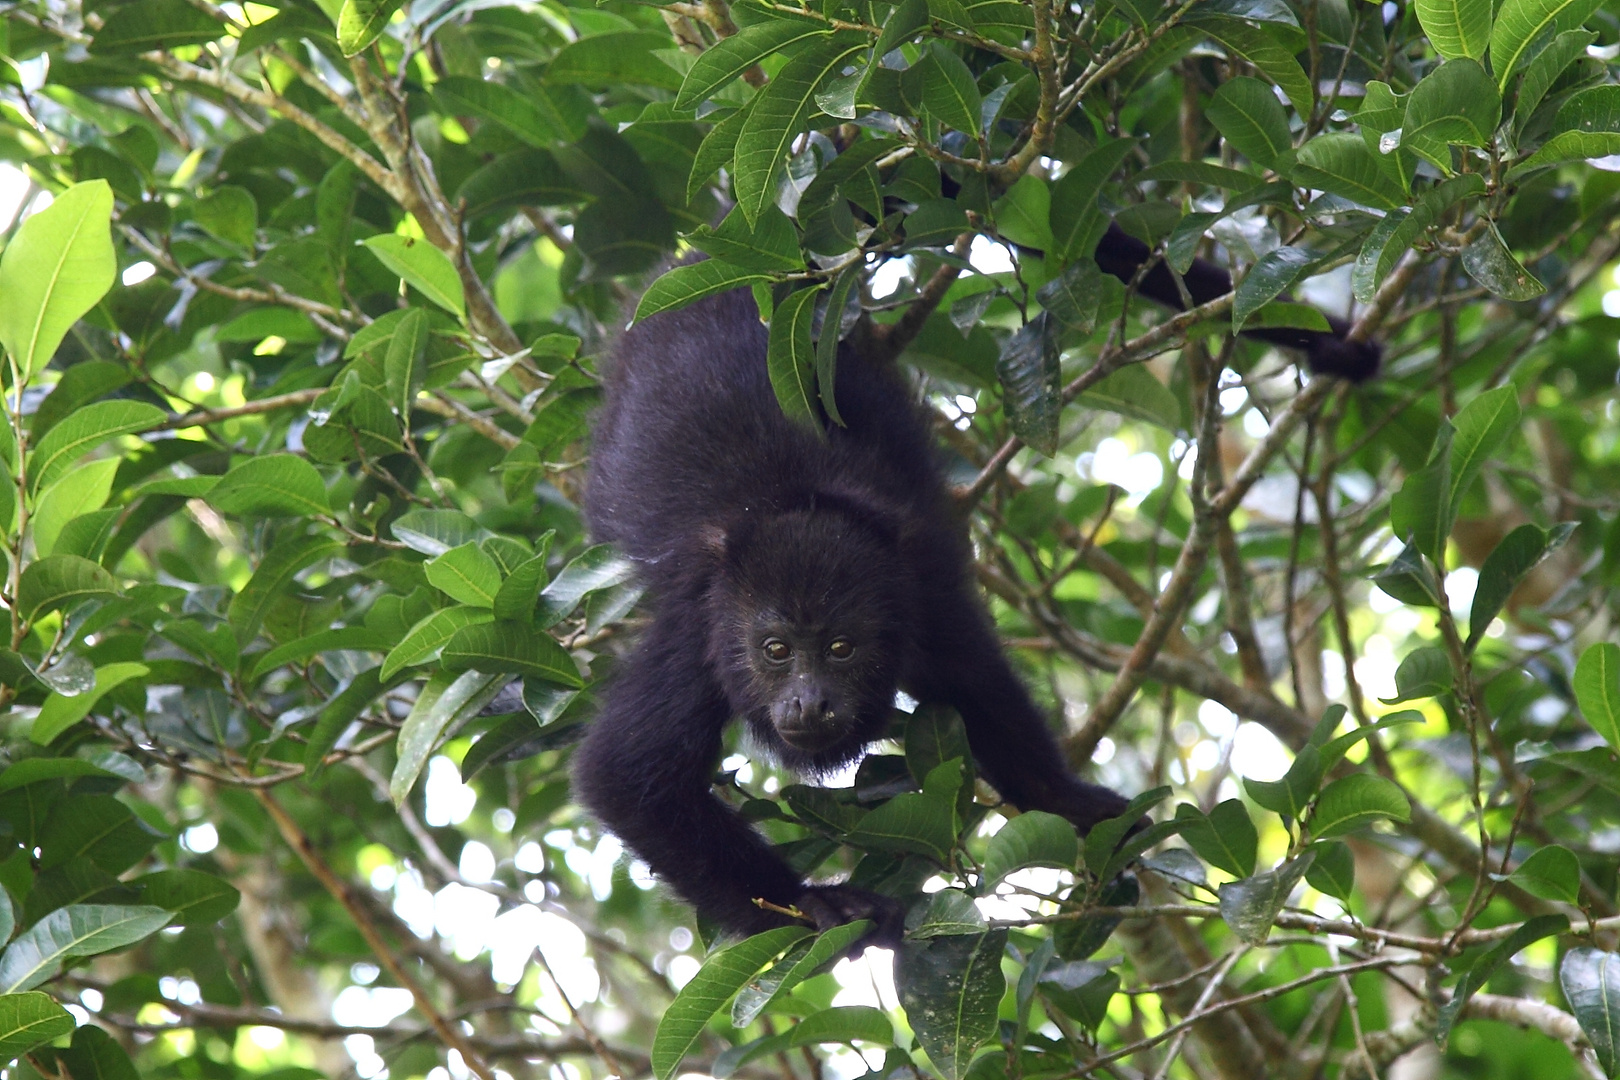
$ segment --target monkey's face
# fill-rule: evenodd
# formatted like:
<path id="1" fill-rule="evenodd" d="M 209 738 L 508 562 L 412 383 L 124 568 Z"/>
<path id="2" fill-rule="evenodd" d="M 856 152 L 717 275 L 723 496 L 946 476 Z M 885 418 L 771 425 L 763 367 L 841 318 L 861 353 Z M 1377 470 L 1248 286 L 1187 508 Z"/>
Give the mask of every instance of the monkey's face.
<path id="1" fill-rule="evenodd" d="M 866 744 L 881 736 L 889 718 L 903 660 L 905 641 L 898 559 L 886 539 L 833 513 L 787 514 L 728 537 L 727 551 L 712 599 L 717 608 L 711 650 L 733 704 L 745 718 L 756 741 L 786 767 L 813 772 L 828 771 L 859 757 Z"/>

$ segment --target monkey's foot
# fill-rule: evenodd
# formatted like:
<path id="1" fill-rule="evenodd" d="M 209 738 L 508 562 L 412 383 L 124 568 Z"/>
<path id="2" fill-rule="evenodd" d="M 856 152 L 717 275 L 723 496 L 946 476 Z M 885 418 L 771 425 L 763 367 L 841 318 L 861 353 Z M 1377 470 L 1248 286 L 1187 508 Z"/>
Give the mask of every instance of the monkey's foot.
<path id="1" fill-rule="evenodd" d="M 813 922 L 819 932 L 854 921 L 869 920 L 873 928 L 852 947 L 848 955 L 856 956 L 868 945 L 893 948 L 899 945 L 904 927 L 905 906 L 896 899 L 856 887 L 845 885 L 810 886 L 794 900 L 794 906 Z"/>

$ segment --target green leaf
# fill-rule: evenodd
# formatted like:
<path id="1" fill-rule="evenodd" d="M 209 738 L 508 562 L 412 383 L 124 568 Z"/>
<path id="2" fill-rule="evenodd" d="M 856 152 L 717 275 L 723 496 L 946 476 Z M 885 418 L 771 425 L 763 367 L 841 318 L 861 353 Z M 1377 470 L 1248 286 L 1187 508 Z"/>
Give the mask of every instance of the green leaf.
<path id="1" fill-rule="evenodd" d="M 337 20 L 337 39 L 344 57 L 352 57 L 370 46 L 384 31 L 394 13 L 401 7 L 403 0 L 343 0 Z"/>
<path id="2" fill-rule="evenodd" d="M 687 237 L 689 243 L 715 258 L 749 270 L 761 272 L 803 270 L 804 262 L 797 235 L 790 220 L 774 204 L 764 208 L 756 222 L 752 224 L 734 207 L 716 229 L 702 226 Z"/>
<path id="3" fill-rule="evenodd" d="M 182 0 L 138 0 L 138 2 L 113 8 L 90 44 L 89 51 L 94 54 L 139 53 L 202 44 L 225 36 L 225 27 L 202 10 Z"/>
<path id="4" fill-rule="evenodd" d="M 1233 332 L 1240 331 L 1250 315 L 1286 291 L 1303 272 L 1315 261 L 1316 255 L 1305 249 L 1286 245 L 1268 252 L 1257 261 L 1237 286 L 1233 308 Z"/>
<path id="5" fill-rule="evenodd" d="M 879 61 L 895 49 L 917 36 L 918 32 L 927 26 L 931 17 L 927 0 L 901 0 L 893 9 L 884 24 L 883 29 L 873 47 L 873 58 Z"/>
<path id="6" fill-rule="evenodd" d="M 519 674 L 570 687 L 583 687 L 583 681 L 569 653 L 549 635 L 534 631 L 526 624 L 499 622 L 479 622 L 457 630 L 441 649 L 441 662 L 448 671 L 470 670 Z"/>
<path id="7" fill-rule="evenodd" d="M 679 91 L 683 82 L 683 76 L 655 55 L 657 51 L 672 48 L 670 38 L 663 32 L 629 30 L 588 36 L 563 47 L 546 68 L 546 81 L 553 84 L 575 84 L 600 88 L 628 85 L 646 86 L 669 91 Z"/>
<path id="8" fill-rule="evenodd" d="M 149 670 L 145 664 L 124 661 L 105 664 L 95 670 L 95 684 L 92 689 L 70 697 L 53 692 L 46 698 L 30 731 L 30 739 L 37 745 L 47 745 L 63 732 L 89 714 L 103 695 L 127 681 L 147 675 Z"/>
<path id="9" fill-rule="evenodd" d="M 767 354 L 767 365 L 773 391 L 784 414 L 792 421 L 820 431 L 815 380 L 816 357 L 812 336 L 815 300 L 823 287 L 819 285 L 792 293 L 778 305 L 771 318 Z"/>
<path id="10" fill-rule="evenodd" d="M 429 583 L 461 603 L 480 608 L 491 608 L 502 582 L 500 569 L 491 557 L 476 543 L 469 542 L 447 551 L 426 563 L 424 569 Z"/>
<path id="11" fill-rule="evenodd" d="M 1214 807 L 1206 817 L 1192 805 L 1184 803 L 1177 806 L 1175 817 L 1191 821 L 1181 834 L 1195 852 L 1208 863 L 1239 878 L 1253 875 L 1258 845 L 1258 834 L 1245 806 L 1240 799 L 1228 799 Z"/>
<path id="12" fill-rule="evenodd" d="M 1088 153 L 1051 188 L 1049 216 L 1052 245 L 1049 254 L 1064 261 L 1090 257 L 1108 224 L 1098 200 L 1103 187 L 1135 145 L 1133 139 L 1117 139 L 1103 144 Z"/>
<path id="13" fill-rule="evenodd" d="M 1004 392 L 1003 403 L 1013 433 L 1037 450 L 1050 457 L 1057 453 L 1062 402 L 1059 340 L 1048 312 L 1043 311 L 1008 338 L 997 361 L 996 371 Z"/>
<path id="14" fill-rule="evenodd" d="M 1451 1031 L 1472 995 L 1484 987 L 1499 968 L 1527 946 L 1546 937 L 1565 933 L 1569 928 L 1569 921 L 1564 915 L 1542 915 L 1531 918 L 1481 956 L 1466 970 L 1453 989 L 1451 999 L 1441 1006 L 1438 1012 L 1435 1039 L 1440 1046 L 1444 1047 Z"/>
<path id="15" fill-rule="evenodd" d="M 1363 103 L 1355 118 L 1363 140 L 1379 167 L 1406 192 L 1410 191 L 1417 166 L 1417 157 L 1399 145 L 1405 120 L 1408 95 L 1397 95 L 1387 83 L 1375 80 L 1368 83 Z"/>
<path id="16" fill-rule="evenodd" d="M 1319 839 L 1342 835 L 1382 818 L 1404 822 L 1410 820 L 1410 805 L 1404 793 L 1391 780 L 1369 773 L 1355 773 L 1330 783 L 1319 796 L 1311 822 L 1312 835 Z"/>
<path id="17" fill-rule="evenodd" d="M 1308 884 L 1319 891 L 1344 903 L 1349 903 L 1354 886 L 1355 857 L 1348 845 L 1341 841 L 1329 840 L 1312 844 L 1313 860 L 1305 875 Z"/>
<path id="18" fill-rule="evenodd" d="M 1222 84 L 1211 99 L 1207 109 L 1208 118 L 1231 146 L 1263 168 L 1272 168 L 1279 159 L 1293 147 L 1287 117 L 1270 85 L 1252 77 L 1238 76 Z"/>
<path id="19" fill-rule="evenodd" d="M 53 807 L 38 838 L 40 868 L 49 870 L 85 858 L 108 874 L 118 875 L 141 860 L 160 838 L 157 832 L 138 818 L 124 803 L 107 794 L 76 794 Z"/>
<path id="20" fill-rule="evenodd" d="M 111 438 L 152 428 L 167 418 L 164 411 L 147 403 L 123 400 L 95 402 L 76 411 L 50 429 L 27 460 L 31 490 L 38 491 L 51 484 L 78 459 Z M 18 241 L 14 239 L 7 252 L 14 250 Z M 4 308 L 5 300 L 0 298 L 0 309 Z M 28 221 L 37 220 L 38 214 Z"/>
<path id="21" fill-rule="evenodd" d="M 1242 941 L 1255 946 L 1264 944 L 1278 914 L 1287 902 L 1290 893 L 1303 877 L 1314 860 L 1314 852 L 1308 850 L 1301 855 L 1286 862 L 1276 869 L 1220 885 L 1218 891 L 1219 906 L 1224 921 Z"/>
<path id="22" fill-rule="evenodd" d="M 796 986 L 847 952 L 872 928 L 868 920 L 857 921 L 834 927 L 818 935 L 813 942 L 800 942 L 778 962 L 748 982 L 738 993 L 731 1012 L 732 1026 L 740 1029 L 748 1026 L 774 1002 L 787 994 Z"/>
<path id="23" fill-rule="evenodd" d="M 1456 414 L 1452 421 L 1454 429 L 1450 450 L 1450 489 L 1448 498 L 1449 504 L 1456 507 L 1488 460 L 1495 457 L 1506 441 L 1520 428 L 1519 388 L 1509 383 L 1481 393 Z"/>
<path id="24" fill-rule="evenodd" d="M 32 992 L 0 995 L 0 1060 L 11 1061 L 38 1047 L 74 1032 L 76 1024 L 74 1017 L 45 992 Z"/>
<path id="25" fill-rule="evenodd" d="M 405 313 L 390 339 L 383 363 L 388 402 L 391 408 L 402 418 L 408 418 L 413 400 L 425 381 L 428 370 L 424 354 L 428 338 L 428 318 L 426 309 L 412 308 Z"/>
<path id="26" fill-rule="evenodd" d="M 673 106 L 679 110 L 694 109 L 757 63 L 781 49 L 806 38 L 827 36 L 827 32 L 813 23 L 790 19 L 781 19 L 757 23 L 715 43 L 699 55 L 680 86 Z"/>
<path id="27" fill-rule="evenodd" d="M 1490 60 L 1498 87 L 1505 90 L 1509 80 L 1524 60 L 1527 50 L 1545 33 L 1557 34 L 1579 28 L 1600 6 L 1600 0 L 1505 0 L 1496 14 L 1490 37 Z"/>
<path id="28" fill-rule="evenodd" d="M 244 646 L 253 640 L 266 614 L 300 572 L 319 561 L 340 554 L 344 550 L 343 545 L 325 536 L 293 536 L 273 545 L 240 592 L 230 602 L 227 618 L 238 639 Z"/>
<path id="29" fill-rule="evenodd" d="M 197 224 L 218 238 L 252 251 L 256 242 L 258 219 L 257 203 L 252 193 L 245 188 L 233 185 L 221 185 L 205 197 L 198 199 L 192 208 L 192 215 Z"/>
<path id="30" fill-rule="evenodd" d="M 1425 194 L 1411 210 L 1393 209 L 1375 226 L 1358 255 L 1352 274 L 1352 287 L 1356 298 L 1364 303 L 1371 302 L 1383 281 L 1416 239 L 1436 223 L 1445 212 L 1459 201 L 1485 193 L 1484 180 L 1478 174 L 1468 173 L 1444 181 Z"/>
<path id="31" fill-rule="evenodd" d="M 352 626 L 327 629 L 281 644 L 258 655 L 247 677 L 247 682 L 255 682 L 274 670 L 284 665 L 302 662 L 321 653 L 336 651 L 384 651 L 389 645 L 388 637 L 364 626 Z"/>
<path id="32" fill-rule="evenodd" d="M 1607 156 L 1620 151 L 1620 86 L 1605 85 L 1590 88 L 1574 94 L 1560 106 L 1552 124 L 1554 134 L 1535 154 L 1512 170 L 1517 175 L 1538 167 L 1564 161 Z"/>
<path id="33" fill-rule="evenodd" d="M 291 454 L 273 454 L 266 456 L 249 458 L 232 467 L 208 493 L 207 501 L 219 511 L 244 516 L 324 516 L 330 513 L 325 485 L 319 473 L 304 459 Z"/>
<path id="34" fill-rule="evenodd" d="M 1561 988 L 1605 1075 L 1612 1077 L 1620 1070 L 1620 1053 L 1617 1049 L 1617 1034 L 1620 1030 L 1620 955 L 1583 946 L 1571 950 L 1561 962 L 1559 974 Z"/>
<path id="35" fill-rule="evenodd" d="M 1432 646 L 1424 646 L 1413 650 L 1398 665 L 1396 675 L 1397 693 L 1393 698 L 1381 699 L 1385 704 L 1398 704 L 1408 701 L 1438 696 L 1451 691 L 1454 679 L 1449 659 L 1443 650 Z"/>
<path id="36" fill-rule="evenodd" d="M 1585 55 L 1587 48 L 1598 36 L 1595 32 L 1584 30 L 1569 30 L 1559 34 L 1528 63 L 1518 89 L 1514 105 L 1514 125 L 1516 130 L 1522 130 L 1545 96 L 1569 65 Z"/>
<path id="37" fill-rule="evenodd" d="M 1052 195 L 1048 182 L 1043 178 L 1025 173 L 993 206 L 993 215 L 998 233 L 1007 240 L 1041 251 L 1049 251 L 1053 246 L 1053 236 L 1050 218 Z"/>
<path id="38" fill-rule="evenodd" d="M 982 101 L 974 75 L 960 56 L 942 41 L 935 39 L 929 43 L 928 52 L 922 61 L 923 107 L 939 122 L 956 131 L 975 137 L 979 131 Z"/>
<path id="39" fill-rule="evenodd" d="M 859 1042 L 888 1046 L 894 1043 L 894 1026 L 882 1010 L 869 1006 L 841 1006 L 821 1010 L 799 1020 L 793 1027 L 790 1044 L 795 1047 L 834 1043 L 852 1045 Z"/>
<path id="40" fill-rule="evenodd" d="M 895 977 L 901 1004 L 922 1048 L 946 1080 L 962 1080 L 977 1049 L 996 1032 L 998 1007 L 1006 986 L 1000 963 L 1006 944 L 1007 930 L 997 930 L 973 935 L 942 937 L 903 942 L 898 954 Z"/>
<path id="41" fill-rule="evenodd" d="M 1385 172 L 1359 135 L 1347 132 L 1334 132 L 1317 136 L 1299 148 L 1291 176 L 1296 183 L 1336 194 L 1353 202 L 1377 209 L 1390 210 L 1404 203 L 1404 192 Z"/>
<path id="42" fill-rule="evenodd" d="M 1145 814 L 1169 796 L 1171 789 L 1167 786 L 1160 786 L 1137 795 L 1127 805 L 1124 812 L 1093 827 L 1085 838 L 1084 856 L 1086 867 L 1100 880 L 1107 881 L 1111 876 L 1102 872 L 1121 847 L 1130 831 Z"/>
<path id="43" fill-rule="evenodd" d="M 961 889 L 945 888 L 930 895 L 922 909 L 907 916 L 906 939 L 917 941 L 938 937 L 952 937 L 964 935 L 977 935 L 988 929 L 987 921 L 971 897 Z"/>
<path id="44" fill-rule="evenodd" d="M 750 97 L 747 105 L 717 119 L 699 145 L 694 157 L 686 188 L 686 198 L 691 202 L 722 166 L 730 166 L 741 130 L 758 97 Z"/>
<path id="45" fill-rule="evenodd" d="M 19 581 L 16 607 L 25 622 L 31 623 L 50 611 L 69 608 L 93 596 L 112 596 L 118 593 L 118 585 L 109 573 L 98 564 L 77 556 L 57 554 L 35 561 L 24 570 Z"/>
<path id="46" fill-rule="evenodd" d="M 1186 21 L 1245 59 L 1279 86 L 1301 116 L 1308 116 L 1314 104 L 1311 82 L 1291 50 L 1283 45 L 1268 31 L 1226 15 L 1203 15 Z"/>
<path id="47" fill-rule="evenodd" d="M 793 140 L 799 135 L 811 112 L 816 87 L 844 66 L 846 59 L 861 48 L 866 39 L 842 33 L 806 42 L 756 95 L 737 137 L 733 183 L 737 203 L 750 223 L 758 219 L 765 206 L 775 200 L 778 182 Z"/>
<path id="48" fill-rule="evenodd" d="M 1462 57 L 1483 60 L 1490 39 L 1493 13 L 1491 0 L 1416 0 L 1415 7 L 1419 22 L 1434 49 L 1447 61 Z"/>
<path id="49" fill-rule="evenodd" d="M 570 134 L 555 122 L 555 109 L 550 107 L 544 88 L 532 88 L 523 93 L 504 84 L 473 77 L 450 75 L 433 85 L 433 94 L 445 113 L 475 116 L 497 124 L 530 146 L 544 149 L 556 143 L 572 141 Z"/>
<path id="50" fill-rule="evenodd" d="M 1400 145 L 1429 161 L 1448 177 L 1453 173 L 1450 145 L 1488 147 L 1501 117 L 1501 100 L 1497 88 L 1478 61 L 1469 58 L 1446 62 L 1421 80 L 1409 95 Z"/>
<path id="51" fill-rule="evenodd" d="M 1546 531 L 1532 524 L 1521 525 L 1506 536 L 1487 557 L 1480 570 L 1469 618 L 1469 634 L 1465 649 L 1472 651 L 1518 585 L 1530 571 L 1551 553 L 1561 547 L 1575 529 L 1577 523 L 1567 522 Z"/>
<path id="52" fill-rule="evenodd" d="M 816 383 L 820 402 L 829 419 L 838 426 L 845 426 L 836 404 L 835 394 L 838 347 L 845 330 L 845 321 L 852 295 L 858 297 L 856 290 L 863 277 L 861 265 L 857 261 L 843 270 L 834 280 L 829 290 L 821 329 L 816 342 Z"/>
<path id="53" fill-rule="evenodd" d="M 170 869 L 140 876 L 131 883 L 142 889 L 142 900 L 173 913 L 170 924 L 177 926 L 210 926 L 232 913 L 240 902 L 240 893 L 234 886 L 216 876 L 195 869 Z"/>
<path id="54" fill-rule="evenodd" d="M 1510 875 L 1510 879 L 1533 895 L 1546 900 L 1562 901 L 1573 905 L 1579 902 L 1581 875 L 1580 863 L 1575 854 L 1567 848 L 1555 844 L 1538 848 Z"/>
<path id="55" fill-rule="evenodd" d="M 541 624 L 548 627 L 570 614 L 587 595 L 629 582 L 635 575 L 635 564 L 621 554 L 610 544 L 599 544 L 587 549 L 571 561 L 541 592 Z"/>
<path id="56" fill-rule="evenodd" d="M 458 675 L 446 672 L 437 673 L 423 687 L 400 729 L 396 745 L 397 760 L 389 784 L 390 795 L 397 809 L 409 795 L 434 748 L 493 698 L 508 681 L 505 675 L 468 671 Z"/>
<path id="57" fill-rule="evenodd" d="M 386 232 L 369 238 L 363 243 L 388 270 L 399 276 L 433 302 L 460 318 L 466 316 L 463 287 L 458 272 L 448 256 L 428 242 Z"/>
<path id="58" fill-rule="evenodd" d="M 52 554 L 63 527 L 73 519 L 100 509 L 105 503 L 110 493 L 114 475 L 122 462 L 118 457 L 94 461 L 83 467 L 69 472 L 43 491 L 38 499 L 30 522 L 36 553 L 43 556 Z"/>
<path id="59" fill-rule="evenodd" d="M 1419 552 L 1438 562 L 1451 527 L 1454 510 L 1450 501 L 1452 488 L 1450 446 L 1454 430 L 1450 422 L 1443 420 L 1429 461 L 1423 468 L 1407 477 L 1390 502 L 1391 526 L 1398 539 L 1410 541 Z"/>
<path id="60" fill-rule="evenodd" d="M 1042 307 L 1067 329 L 1081 335 L 1088 336 L 1093 332 L 1101 305 L 1103 288 L 1101 271 L 1093 259 L 1079 259 L 1070 263 L 1061 275 L 1050 280 L 1037 291 L 1037 298 Z"/>
<path id="61" fill-rule="evenodd" d="M 430 556 L 438 556 L 451 549 L 471 541 L 483 540 L 492 534 L 461 511 L 419 507 L 408 511 L 397 519 L 391 527 L 394 537 L 414 550 Z"/>
<path id="62" fill-rule="evenodd" d="M 1620 646 L 1610 642 L 1598 642 L 1587 647 L 1578 660 L 1572 682 L 1576 700 L 1587 723 L 1604 738 L 1611 748 L 1620 750 Z"/>
<path id="63" fill-rule="evenodd" d="M 437 657 L 444 646 L 457 632 L 469 626 L 489 621 L 492 617 L 488 611 L 465 607 L 454 607 L 436 611 L 417 622 L 387 654 L 380 670 L 381 679 L 387 680 L 403 668 L 428 662 Z"/>
<path id="64" fill-rule="evenodd" d="M 325 768 L 325 759 L 350 725 L 380 694 L 384 685 L 378 668 L 368 668 L 357 675 L 323 705 L 309 734 L 304 754 L 305 774 L 312 779 L 318 777 Z"/>
<path id="65" fill-rule="evenodd" d="M 168 924 L 172 914 L 159 906 L 82 905 L 66 906 L 50 913 L 11 942 L 0 955 L 0 993 L 10 994 L 36 986 L 59 973 L 64 960 L 112 951 L 140 941 Z"/>
<path id="66" fill-rule="evenodd" d="M 662 311 L 678 309 L 706 297 L 754 283 L 769 280 L 768 274 L 734 265 L 714 257 L 698 262 L 673 268 L 655 280 L 643 294 L 637 306 L 634 321 L 639 322 Z"/>
<path id="67" fill-rule="evenodd" d="M 682 1060 L 697 1042 L 709 1022 L 734 995 L 769 963 L 811 932 L 808 928 L 789 925 L 756 935 L 711 955 L 665 1010 L 655 1033 L 651 1053 L 651 1067 L 658 1080 L 667 1080 L 674 1075 Z"/>
<path id="68" fill-rule="evenodd" d="M 1029 866 L 1047 866 L 1073 870 L 1079 858 L 1079 846 L 1073 826 L 1065 819 L 1056 815 L 1039 811 L 1029 811 L 1011 819 L 991 839 L 987 848 L 979 884 L 979 892 L 989 894 L 999 882 L 1014 870 Z"/>
<path id="69" fill-rule="evenodd" d="M 125 1049 L 104 1030 L 94 1024 L 84 1024 L 75 1030 L 69 1048 L 58 1051 L 60 1062 L 75 1080 L 141 1080 L 140 1075 Z"/>
<path id="70" fill-rule="evenodd" d="M 944 798 L 917 792 L 904 792 L 866 813 L 848 835 L 847 842 L 857 847 L 928 856 L 940 864 L 946 863 L 955 841 L 955 816 L 952 802 Z"/>
<path id="71" fill-rule="evenodd" d="M 501 584 L 494 597 L 493 610 L 495 618 L 505 620 L 528 621 L 533 619 L 540 591 L 548 581 L 547 555 L 540 554 L 516 567 Z"/>
<path id="72" fill-rule="evenodd" d="M 1488 222 L 1484 231 L 1465 248 L 1462 255 L 1463 266 L 1472 278 L 1491 292 L 1507 300 L 1520 301 L 1533 299 L 1545 293 L 1546 287 L 1529 272 L 1505 244 L 1494 222 Z M 1620 137 L 1616 138 L 1615 148 L 1620 149 Z"/>

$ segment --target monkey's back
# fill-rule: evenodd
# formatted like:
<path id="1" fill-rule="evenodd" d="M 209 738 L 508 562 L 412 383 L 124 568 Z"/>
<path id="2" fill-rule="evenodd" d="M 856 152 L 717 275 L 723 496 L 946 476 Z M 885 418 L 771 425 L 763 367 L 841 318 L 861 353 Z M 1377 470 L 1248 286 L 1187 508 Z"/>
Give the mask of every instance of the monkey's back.
<path id="1" fill-rule="evenodd" d="M 618 341 L 606 379 L 607 399 L 596 425 L 586 495 L 587 519 L 595 539 L 617 541 L 631 556 L 654 566 L 698 540 L 704 527 L 726 527 L 739 515 L 800 508 L 818 492 L 860 495 L 925 516 L 939 514 L 946 501 L 926 419 L 893 364 L 869 362 L 841 349 L 835 395 L 846 428 L 831 425 L 827 439 L 785 417 L 776 401 L 765 364 L 768 335 L 749 291 L 733 291 L 649 318 L 627 331 Z"/>

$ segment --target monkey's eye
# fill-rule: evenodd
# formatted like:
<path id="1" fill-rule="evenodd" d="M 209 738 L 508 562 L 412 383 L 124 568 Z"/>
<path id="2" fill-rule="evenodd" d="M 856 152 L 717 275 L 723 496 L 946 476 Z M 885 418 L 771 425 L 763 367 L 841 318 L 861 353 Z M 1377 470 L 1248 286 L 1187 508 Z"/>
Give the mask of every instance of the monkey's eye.
<path id="1" fill-rule="evenodd" d="M 846 639 L 840 638 L 832 642 L 828 648 L 829 655 L 838 660 L 848 660 L 855 652 L 853 644 Z"/>
<path id="2" fill-rule="evenodd" d="M 784 662 L 792 657 L 792 649 L 788 644 L 778 639 L 770 639 L 764 643 L 763 650 L 767 658 L 774 662 Z"/>

